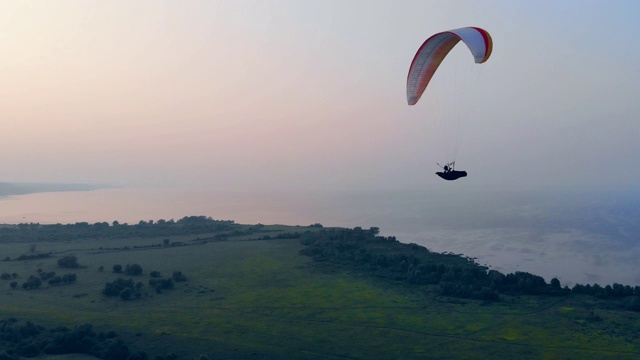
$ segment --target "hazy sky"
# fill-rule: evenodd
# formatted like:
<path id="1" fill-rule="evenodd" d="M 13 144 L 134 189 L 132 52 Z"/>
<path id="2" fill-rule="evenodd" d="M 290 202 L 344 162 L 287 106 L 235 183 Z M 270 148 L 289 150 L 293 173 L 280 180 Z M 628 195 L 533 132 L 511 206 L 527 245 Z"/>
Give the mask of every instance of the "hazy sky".
<path id="1" fill-rule="evenodd" d="M 640 179 L 640 21 L 639 1 L 325 1 L 0 1 L 0 181 L 93 182 L 121 185 L 202 185 L 254 189 L 273 188 L 328 189 L 420 187 L 437 188 L 476 185 L 538 187 L 553 185 L 630 186 Z M 405 85 L 407 70 L 418 46 L 433 33 L 464 26 L 479 26 L 490 32 L 494 41 L 494 53 L 487 63 L 477 66 L 461 43 L 451 54 L 451 61 L 440 69 L 421 101 L 413 108 L 406 105 Z M 448 127 L 457 129 L 457 167 L 469 171 L 469 177 L 450 184 L 436 177 L 436 162 L 445 163 L 442 147 L 448 147 Z"/>

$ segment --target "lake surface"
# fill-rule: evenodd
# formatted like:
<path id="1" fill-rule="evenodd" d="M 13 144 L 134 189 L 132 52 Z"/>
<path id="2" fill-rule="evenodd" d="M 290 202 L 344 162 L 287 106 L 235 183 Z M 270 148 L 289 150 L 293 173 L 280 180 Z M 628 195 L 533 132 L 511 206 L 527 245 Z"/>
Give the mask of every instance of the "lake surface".
<path id="1" fill-rule="evenodd" d="M 141 220 L 176 219 L 190 215 L 206 215 L 215 219 L 230 220 L 245 224 L 272 224 L 305 225 L 320 223 L 326 226 L 365 227 L 379 226 L 382 234 L 395 236 L 402 242 L 419 244 L 437 252 L 452 252 L 477 258 L 478 262 L 503 272 L 526 271 L 543 276 L 547 281 L 557 276 L 563 284 L 586 283 L 640 285 L 640 196 L 634 191 L 602 192 L 540 192 L 470 191 L 451 193 L 435 193 L 416 191 L 271 192 L 267 193 L 229 192 L 202 189 L 128 188 L 87 191 L 40 193 L 0 198 L 0 223 L 42 223 L 108 222 L 135 223 Z"/>

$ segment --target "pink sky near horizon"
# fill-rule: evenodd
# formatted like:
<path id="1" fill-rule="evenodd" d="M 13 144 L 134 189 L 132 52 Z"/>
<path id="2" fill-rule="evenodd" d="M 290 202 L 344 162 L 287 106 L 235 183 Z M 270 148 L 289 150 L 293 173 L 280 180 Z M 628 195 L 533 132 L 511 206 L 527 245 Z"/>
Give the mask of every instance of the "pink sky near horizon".
<path id="1" fill-rule="evenodd" d="M 442 116 L 434 101 L 449 102 L 449 107 L 465 107 L 464 132 L 458 163 L 468 168 L 476 184 L 512 184 L 519 181 L 523 186 L 542 187 L 549 183 L 544 174 L 553 170 L 564 185 L 598 185 L 635 184 L 640 174 L 629 163 L 638 160 L 639 149 L 637 120 L 640 110 L 637 104 L 639 45 L 627 41 L 628 34 L 638 30 L 631 17 L 620 17 L 638 9 L 634 2 L 619 2 L 615 7 L 593 2 L 567 2 L 555 7 L 555 2 L 443 2 L 237 1 L 35 2 L 3 2 L 0 14 L 0 147 L 1 181 L 84 182 L 123 185 L 203 185 L 256 188 L 308 188 L 444 186 L 434 175 L 438 155 L 436 126 L 425 119 Z M 404 84 L 409 63 L 421 42 L 434 32 L 468 25 L 481 26 L 492 34 L 495 44 L 493 57 L 480 68 L 478 98 L 442 99 L 434 87 L 432 98 L 411 108 L 406 105 Z M 625 169 L 617 180 L 602 176 L 603 163 Z M 495 167 L 514 168 L 512 180 L 493 173 Z M 444 68 L 438 85 L 448 92 L 452 88 Z"/>

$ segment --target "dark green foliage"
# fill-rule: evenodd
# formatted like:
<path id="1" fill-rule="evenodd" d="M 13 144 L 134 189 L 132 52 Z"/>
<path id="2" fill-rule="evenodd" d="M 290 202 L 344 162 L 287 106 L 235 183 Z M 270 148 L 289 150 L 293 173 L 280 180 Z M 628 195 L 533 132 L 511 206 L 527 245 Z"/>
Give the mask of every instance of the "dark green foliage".
<path id="1" fill-rule="evenodd" d="M 287 233 L 283 233 L 276 235 L 276 238 L 279 239 L 294 239 L 301 238 L 302 236 L 302 234 L 298 232 L 289 233 L 289 232 Z"/>
<path id="2" fill-rule="evenodd" d="M 187 279 L 185 275 L 183 275 L 181 271 L 174 271 L 172 275 L 172 277 L 173 281 L 178 282 L 182 282 L 187 281 Z"/>
<path id="3" fill-rule="evenodd" d="M 159 271 L 155 271 L 155 270 L 150 272 L 150 277 L 154 278 L 158 278 L 161 277 L 161 273 Z"/>
<path id="4" fill-rule="evenodd" d="M 16 356 L 10 354 L 5 350 L 0 350 L 0 360 L 18 360 L 20 359 Z"/>
<path id="5" fill-rule="evenodd" d="M 153 360 L 177 360 L 178 358 L 178 356 L 176 354 L 172 353 L 171 354 L 163 356 L 159 355 L 154 357 Z"/>
<path id="6" fill-rule="evenodd" d="M 112 336 L 105 335 L 104 333 L 96 333 L 91 324 L 85 324 L 79 326 L 72 330 L 62 327 L 55 329 L 51 331 L 52 337 L 44 350 L 45 353 L 55 355 L 79 353 L 95 356 L 101 359 L 126 359 L 129 355 L 129 349 L 123 341 Z"/>
<path id="7" fill-rule="evenodd" d="M 419 285 L 440 284 L 440 295 L 494 301 L 499 300 L 499 293 L 512 294 L 531 294 L 564 295 L 569 292 L 559 287 L 559 281 L 554 286 L 546 283 L 543 278 L 524 272 L 506 275 L 479 265 L 469 258 L 451 254 L 435 253 L 415 244 L 402 244 L 393 237 L 377 236 L 379 229 L 374 227 L 367 230 L 357 227 L 353 229 L 333 229 L 304 234 L 301 241 L 307 247 L 301 251 L 302 254 L 313 257 L 315 261 L 328 261 L 356 268 L 377 277 Z"/>
<path id="8" fill-rule="evenodd" d="M 79 268 L 80 266 L 77 261 L 77 257 L 73 255 L 69 255 L 61 258 L 57 261 L 58 266 L 64 268 Z"/>
<path id="9" fill-rule="evenodd" d="M 148 360 L 149 358 L 148 354 L 144 352 L 138 352 L 131 354 L 125 359 L 128 360 Z"/>
<path id="10" fill-rule="evenodd" d="M 13 281 L 10 283 L 10 287 L 13 289 L 15 289 L 16 288 L 18 283 L 16 282 L 18 281 Z"/>
<path id="11" fill-rule="evenodd" d="M 158 279 L 154 278 L 149 280 L 149 285 L 153 288 L 154 288 L 157 293 L 161 293 L 162 291 L 163 290 L 168 289 L 172 289 L 174 284 L 172 279 Z"/>
<path id="12" fill-rule="evenodd" d="M 142 274 L 143 270 L 141 266 L 137 264 L 127 264 L 125 270 L 125 272 L 127 275 L 134 276 Z"/>
<path id="13" fill-rule="evenodd" d="M 16 260 L 20 261 L 25 260 L 34 260 L 46 258 L 49 258 L 51 255 L 47 253 L 40 253 L 42 254 L 21 255 L 16 258 Z"/>
<path id="14" fill-rule="evenodd" d="M 52 278 L 47 282 L 51 285 L 70 284 L 75 282 L 77 278 L 75 273 L 69 273 L 62 276 L 63 277 L 57 276 Z"/>
<path id="15" fill-rule="evenodd" d="M 112 266 L 114 267 L 112 268 L 114 273 L 121 273 L 122 271 L 122 266 L 118 264 Z"/>
<path id="16" fill-rule="evenodd" d="M 27 281 L 22 284 L 22 287 L 27 290 L 32 289 L 36 289 L 40 287 L 42 283 L 41 279 L 39 277 L 31 276 L 30 276 Z"/>
<path id="17" fill-rule="evenodd" d="M 119 295 L 122 300 L 127 300 L 131 297 L 132 293 L 132 289 L 130 288 L 126 288 L 122 290 Z"/>
<path id="18" fill-rule="evenodd" d="M 59 241 L 60 239 L 75 240 L 89 237 L 98 238 L 127 238 L 143 236 L 165 236 L 192 234 L 211 233 L 223 231 L 230 231 L 241 227 L 230 220 L 215 220 L 209 217 L 201 216 L 187 216 L 177 221 L 171 220 L 141 221 L 134 225 L 125 224 L 114 221 L 111 225 L 106 222 L 99 222 L 92 224 L 85 222 L 77 222 L 73 224 L 62 224 L 42 225 L 35 223 L 4 227 L 0 228 L 0 242 L 16 242 Z M 50 256 L 48 254 L 36 254 L 18 260 L 33 259 Z"/>
<path id="19" fill-rule="evenodd" d="M 119 278 L 114 281 L 110 283 L 106 283 L 103 292 L 104 295 L 109 296 L 119 296 L 122 290 L 127 289 L 125 288 L 133 289 L 135 285 L 132 279 L 126 279 Z"/>
<path id="20" fill-rule="evenodd" d="M 11 276 L 10 274 L 5 272 L 0 275 L 0 279 L 4 280 L 8 280 L 12 277 Z"/>
<path id="21" fill-rule="evenodd" d="M 39 272 L 39 276 L 42 281 L 46 281 L 54 277 L 55 276 L 55 272 Z"/>
<path id="22" fill-rule="evenodd" d="M 58 355 L 71 354 L 83 354 L 92 355 L 102 359 L 126 359 L 129 354 L 129 350 L 123 341 L 112 336 L 108 336 L 102 333 L 98 334 L 94 331 L 91 324 L 80 325 L 71 330 L 63 326 L 48 331 L 43 327 L 28 321 L 22 324 L 13 318 L 7 320 L 0 320 L 0 349 L 0 360 L 7 359 L 13 360 L 22 357 L 34 357 L 44 354 Z"/>
<path id="23" fill-rule="evenodd" d="M 591 285 L 587 284 L 587 285 L 576 284 L 571 290 L 572 292 L 577 293 L 587 294 L 595 296 L 599 298 L 621 298 L 633 296 L 640 296 L 640 286 L 632 287 L 628 285 L 623 285 L 616 283 L 612 285 L 608 285 L 604 287 L 604 288 L 597 284 Z"/>
<path id="24" fill-rule="evenodd" d="M 111 283 L 106 283 L 102 293 L 106 296 L 113 297 L 117 296 L 124 300 L 129 300 L 132 296 L 136 298 L 140 298 L 142 296 L 141 289 L 144 285 L 144 284 L 140 282 L 134 283 L 132 279 L 126 279 L 119 278 Z"/>
<path id="25" fill-rule="evenodd" d="M 627 306 L 628 309 L 632 311 L 640 312 L 640 296 L 633 296 L 630 300 Z"/>
<path id="26" fill-rule="evenodd" d="M 28 341 L 21 341 L 16 347 L 15 353 L 20 356 L 24 357 L 28 357 L 28 358 L 37 356 L 40 352 L 40 348 L 37 343 L 33 342 L 26 340 Z"/>

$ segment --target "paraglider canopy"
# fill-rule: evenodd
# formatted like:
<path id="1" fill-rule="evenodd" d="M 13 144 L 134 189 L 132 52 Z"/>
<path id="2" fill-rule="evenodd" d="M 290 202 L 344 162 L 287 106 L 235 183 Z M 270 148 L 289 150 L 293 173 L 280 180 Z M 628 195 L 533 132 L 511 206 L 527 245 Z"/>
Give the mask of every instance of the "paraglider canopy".
<path id="1" fill-rule="evenodd" d="M 415 105 L 419 100 L 437 69 L 450 51 L 459 41 L 463 41 L 467 46 L 471 52 L 476 63 L 483 63 L 487 61 L 491 54 L 493 45 L 492 40 L 488 32 L 478 27 L 466 27 L 438 33 L 430 37 L 424 42 L 415 55 L 410 67 L 407 79 L 407 101 L 409 105 Z"/>

